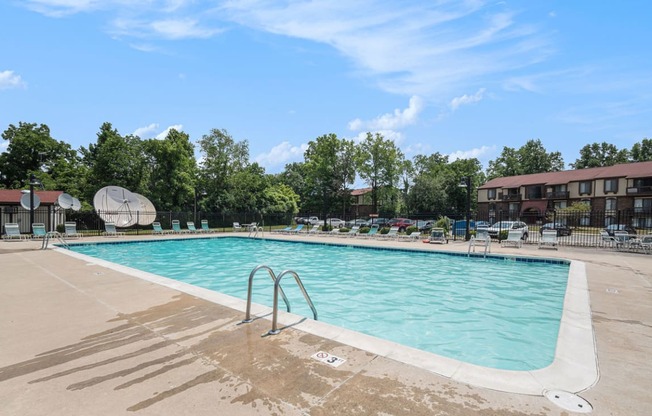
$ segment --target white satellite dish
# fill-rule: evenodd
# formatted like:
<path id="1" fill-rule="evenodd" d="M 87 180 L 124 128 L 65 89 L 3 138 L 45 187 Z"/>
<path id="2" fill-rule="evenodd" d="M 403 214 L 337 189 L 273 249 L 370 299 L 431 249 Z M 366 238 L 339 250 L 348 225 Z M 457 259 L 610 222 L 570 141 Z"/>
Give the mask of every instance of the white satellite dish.
<path id="1" fill-rule="evenodd" d="M 114 222 L 117 227 L 128 227 L 137 223 L 137 212 L 141 202 L 135 194 L 124 188 L 117 186 L 108 186 L 99 190 L 94 196 L 93 203 L 95 209 L 100 217 L 106 222 Z"/>
<path id="2" fill-rule="evenodd" d="M 64 193 L 63 193 L 58 196 L 57 201 L 58 205 L 62 208 L 65 209 L 69 209 L 71 208 L 73 203 L 73 199 L 70 194 Z"/>
<path id="3" fill-rule="evenodd" d="M 153 223 L 156 219 L 156 210 L 154 206 L 151 201 L 144 196 L 136 193 L 134 193 L 139 200 L 138 212 L 137 219 L 139 225 L 149 225 Z"/>
<path id="4" fill-rule="evenodd" d="M 73 197 L 72 199 L 72 203 L 71 208 L 75 211 L 79 211 L 81 208 L 81 204 L 79 200 L 79 199 Z"/>
<path id="5" fill-rule="evenodd" d="M 32 209 L 31 204 L 31 199 L 32 197 L 29 192 L 23 194 L 20 199 L 20 203 L 23 208 L 27 210 L 31 210 Z M 33 199 L 34 204 L 33 209 L 34 209 L 38 208 L 40 204 L 40 198 L 34 192 Z"/>

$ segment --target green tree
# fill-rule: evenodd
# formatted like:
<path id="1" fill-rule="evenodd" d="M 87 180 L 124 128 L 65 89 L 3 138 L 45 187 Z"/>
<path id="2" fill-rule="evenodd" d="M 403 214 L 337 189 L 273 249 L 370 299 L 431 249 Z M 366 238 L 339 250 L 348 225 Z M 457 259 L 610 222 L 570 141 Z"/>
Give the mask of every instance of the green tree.
<path id="1" fill-rule="evenodd" d="M 413 173 L 413 183 L 407 195 L 407 204 L 411 210 L 419 212 L 445 212 L 451 208 L 449 203 L 447 191 L 447 182 L 454 180 L 448 167 L 448 157 L 437 152 L 428 156 L 422 155 L 416 155 L 413 159 L 412 165 Z"/>
<path id="2" fill-rule="evenodd" d="M 652 161 L 652 139 L 644 138 L 642 141 L 633 145 L 631 151 L 630 150 L 631 161 L 634 162 Z"/>
<path id="3" fill-rule="evenodd" d="M 264 191 L 264 196 L 266 203 L 263 209 L 263 213 L 276 214 L 287 214 L 296 215 L 299 211 L 298 205 L 299 201 L 299 197 L 291 187 L 282 183 L 278 183 L 267 187 Z"/>
<path id="4" fill-rule="evenodd" d="M 356 158 L 356 164 L 359 175 L 372 190 L 372 209 L 374 213 L 378 212 L 378 202 L 380 197 L 384 197 L 385 201 L 384 208 L 388 211 L 393 211 L 396 209 L 397 195 L 395 187 L 398 183 L 404 158 L 403 154 L 393 141 L 386 139 L 379 133 L 372 134 L 368 132 L 366 138 L 358 146 Z"/>
<path id="5" fill-rule="evenodd" d="M 519 149 L 515 149 L 508 147 L 504 147 L 500 156 L 494 160 L 489 162 L 487 173 L 489 179 L 500 177 L 514 176 L 548 172 L 559 171 L 564 169 L 564 162 L 560 152 L 548 152 L 539 139 L 532 139 Z"/>
<path id="6" fill-rule="evenodd" d="M 103 187 L 111 185 L 123 187 L 131 191 L 145 195 L 149 181 L 149 167 L 144 150 L 143 142 L 137 137 L 130 135 L 123 137 L 114 129 L 110 123 L 105 122 L 101 127 L 97 135 L 97 143 L 89 145 L 89 149 L 81 148 L 83 159 L 89 170 L 85 193 L 88 200 L 92 200 L 95 193 Z"/>
<path id="7" fill-rule="evenodd" d="M 145 194 L 152 202 L 157 209 L 167 211 L 171 210 L 178 211 L 188 207 L 194 200 L 197 183 L 197 167 L 194 155 L 194 147 L 186 133 L 171 129 L 163 140 L 150 139 L 143 142 L 144 151 L 148 158 L 150 173 L 149 184 Z"/>
<path id="8" fill-rule="evenodd" d="M 308 199 L 309 192 L 306 180 L 307 172 L 306 164 L 303 162 L 295 162 L 285 165 L 284 171 L 274 176 L 274 183 L 288 185 L 299 197 L 298 205 L 299 211 L 317 211 L 319 208 L 318 204 L 311 205 Z"/>
<path id="9" fill-rule="evenodd" d="M 9 142 L 7 150 L 0 155 L 0 183 L 7 188 L 23 188 L 29 181 L 30 175 L 34 174 L 47 190 L 62 190 L 76 196 L 80 195 L 78 183 L 83 183 L 85 173 L 77 152 L 71 149 L 70 145 L 64 142 L 57 141 L 51 137 L 48 125 L 20 122 L 18 126 L 10 125 L 2 134 L 3 139 Z"/>
<path id="10" fill-rule="evenodd" d="M 626 149 L 619 150 L 615 145 L 604 142 L 600 143 L 594 143 L 585 145 L 580 151 L 580 158 L 569 165 L 575 169 L 583 169 L 587 168 L 611 166 L 622 163 L 627 163 L 629 157 L 628 150 Z"/>
<path id="11" fill-rule="evenodd" d="M 315 140 L 308 143 L 308 147 L 304 154 L 306 169 L 306 180 L 311 197 L 320 202 L 322 215 L 326 226 L 326 214 L 330 213 L 341 192 L 349 183 L 353 183 L 355 175 L 353 164 L 348 160 L 353 157 L 349 154 L 353 148 L 349 141 L 339 139 L 335 134 L 328 134 L 319 137 Z"/>

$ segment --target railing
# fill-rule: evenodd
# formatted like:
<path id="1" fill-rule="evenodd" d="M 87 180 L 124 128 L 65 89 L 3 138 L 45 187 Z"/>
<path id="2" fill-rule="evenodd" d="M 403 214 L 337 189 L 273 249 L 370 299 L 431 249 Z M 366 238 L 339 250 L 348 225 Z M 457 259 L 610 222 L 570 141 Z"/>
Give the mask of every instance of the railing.
<path id="1" fill-rule="evenodd" d="M 567 191 L 554 191 L 552 192 L 547 192 L 546 194 L 546 198 L 549 199 L 568 199 L 571 192 Z"/>
<path id="2" fill-rule="evenodd" d="M 638 187 L 628 187 L 626 190 L 626 194 L 629 195 L 645 195 L 652 194 L 652 186 L 642 186 Z"/>
<path id="3" fill-rule="evenodd" d="M 260 270 L 266 270 L 269 274 L 273 281 L 276 283 L 277 278 L 271 268 L 265 265 L 260 265 L 255 268 L 251 271 L 248 282 L 247 302 L 245 319 L 241 322 L 248 323 L 252 321 L 251 316 L 251 303 L 253 287 L 253 279 L 255 274 Z M 279 290 L 286 305 L 287 311 L 290 312 L 291 308 L 290 303 L 288 299 L 280 286 L 278 290 Z"/>

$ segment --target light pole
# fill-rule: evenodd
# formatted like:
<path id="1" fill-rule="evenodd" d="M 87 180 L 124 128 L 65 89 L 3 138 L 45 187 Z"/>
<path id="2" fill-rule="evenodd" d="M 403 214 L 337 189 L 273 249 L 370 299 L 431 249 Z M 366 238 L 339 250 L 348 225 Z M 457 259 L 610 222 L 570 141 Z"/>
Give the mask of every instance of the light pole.
<path id="1" fill-rule="evenodd" d="M 460 187 L 465 187 L 467 193 L 465 215 L 465 241 L 469 241 L 471 237 L 470 232 L 470 220 L 471 212 L 470 214 L 471 206 L 471 176 L 461 177 Z"/>
<path id="2" fill-rule="evenodd" d="M 34 204 L 35 206 L 34 197 L 34 186 L 39 185 L 41 185 L 41 183 L 37 181 L 37 180 L 34 174 L 31 174 L 30 177 L 29 188 L 30 186 L 30 228 L 32 223 L 33 225 L 34 223 Z"/>

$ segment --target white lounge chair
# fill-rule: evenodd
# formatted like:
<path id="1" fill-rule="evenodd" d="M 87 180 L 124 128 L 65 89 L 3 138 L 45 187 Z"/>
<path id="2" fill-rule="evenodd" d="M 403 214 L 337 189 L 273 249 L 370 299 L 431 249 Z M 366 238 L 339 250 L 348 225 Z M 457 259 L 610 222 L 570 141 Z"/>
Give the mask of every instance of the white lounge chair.
<path id="1" fill-rule="evenodd" d="M 201 231 L 207 233 L 211 233 L 214 231 L 210 229 L 208 222 L 208 220 L 204 219 L 202 220 L 201 221 Z"/>
<path id="2" fill-rule="evenodd" d="M 106 237 L 116 237 L 126 235 L 124 234 L 126 233 L 117 231 L 116 227 L 114 222 L 105 222 L 105 230 L 102 234 Z"/>
<path id="3" fill-rule="evenodd" d="M 360 226 L 354 226 L 347 232 L 340 232 L 339 234 L 335 234 L 336 236 L 341 237 L 355 237 L 359 232 Z"/>
<path id="4" fill-rule="evenodd" d="M 385 239 L 398 239 L 399 231 L 399 227 L 397 226 L 391 226 L 387 234 L 380 234 L 379 233 L 378 238 Z"/>
<path id="5" fill-rule="evenodd" d="M 64 227 L 64 237 L 67 238 L 78 238 L 82 237 L 82 234 L 78 233 L 76 229 L 76 223 L 74 222 L 65 222 Z"/>
<path id="6" fill-rule="evenodd" d="M 542 233 L 538 248 L 550 248 L 556 250 L 558 249 L 557 230 L 543 230 Z"/>
<path id="7" fill-rule="evenodd" d="M 414 231 L 410 234 L 398 234 L 398 240 L 401 241 L 405 241 L 412 242 L 416 241 L 420 239 L 421 233 L 417 230 L 415 231 Z"/>
<path id="8" fill-rule="evenodd" d="M 429 239 L 429 243 L 433 244 L 440 243 L 448 243 L 448 240 L 445 234 L 445 230 L 442 228 L 433 228 L 430 235 Z"/>
<path id="9" fill-rule="evenodd" d="M 170 231 L 172 230 L 164 230 L 161 225 L 160 222 L 154 222 L 152 223 L 153 229 L 152 234 L 155 235 L 161 235 L 172 232 Z"/>
<path id="10" fill-rule="evenodd" d="M 501 245 L 504 246 L 514 246 L 518 248 L 521 248 L 523 243 L 523 238 L 522 240 L 523 235 L 522 231 L 517 229 L 513 229 L 515 230 L 509 230 L 508 233 L 508 238 L 505 240 L 501 241 Z"/>
<path id="11" fill-rule="evenodd" d="M 6 240 L 26 240 L 30 237 L 25 234 L 20 233 L 19 223 L 5 223 L 4 228 L 5 226 L 5 234 L 1 237 Z"/>
<path id="12" fill-rule="evenodd" d="M 310 230 L 308 230 L 308 235 L 318 235 L 320 232 L 320 227 L 322 227 L 318 224 L 314 224 Z"/>
<path id="13" fill-rule="evenodd" d="M 242 231 L 243 229 L 243 228 L 239 222 L 233 222 L 233 231 L 235 232 Z"/>

